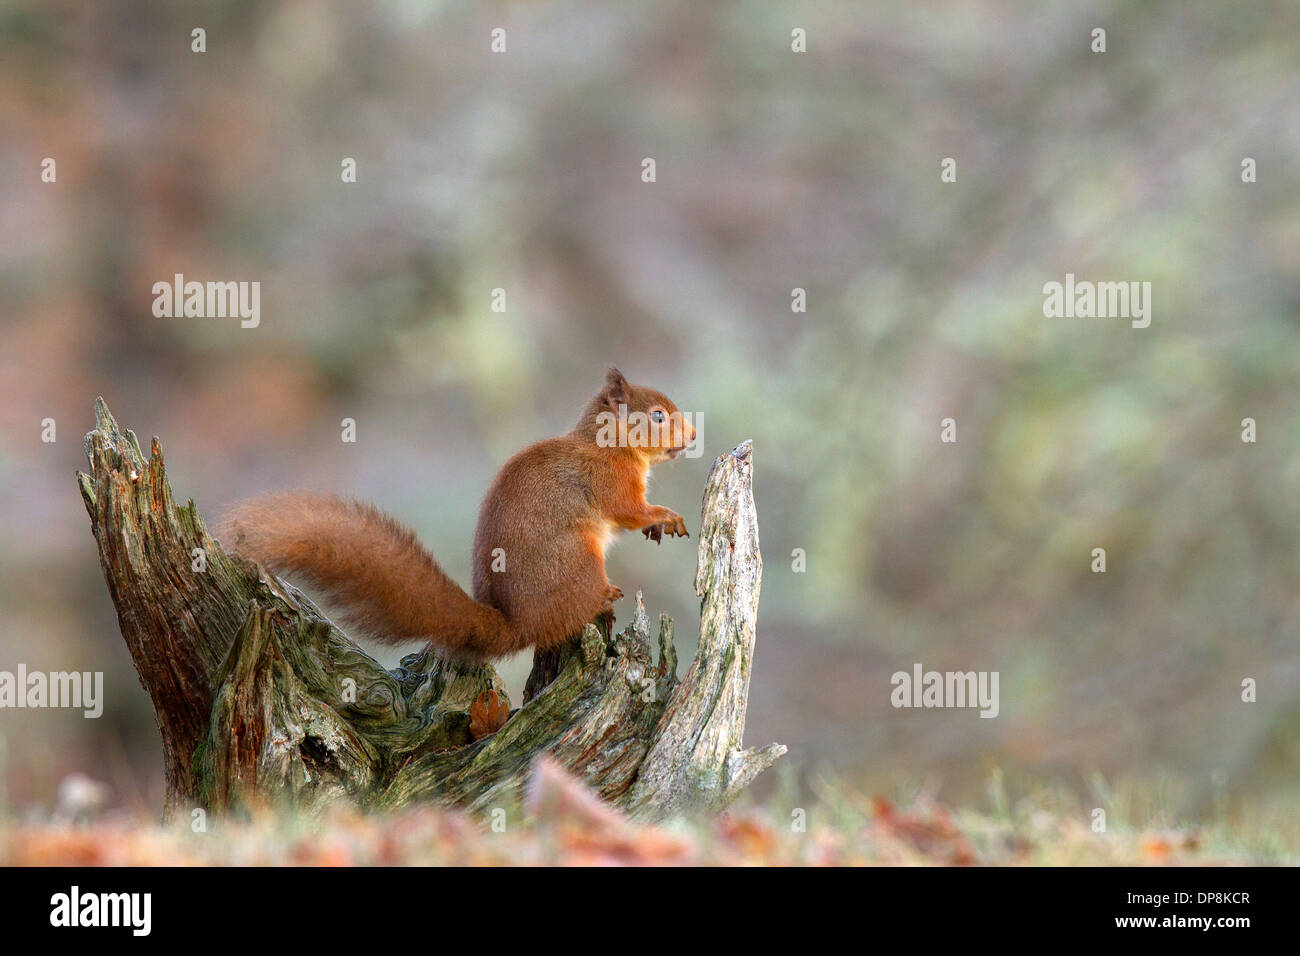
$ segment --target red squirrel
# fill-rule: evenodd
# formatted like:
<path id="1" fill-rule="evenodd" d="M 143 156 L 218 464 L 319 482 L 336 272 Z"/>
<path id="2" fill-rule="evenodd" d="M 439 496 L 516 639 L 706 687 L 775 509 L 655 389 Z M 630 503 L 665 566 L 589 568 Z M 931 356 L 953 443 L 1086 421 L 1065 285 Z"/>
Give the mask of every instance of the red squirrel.
<path id="1" fill-rule="evenodd" d="M 537 442 L 516 454 L 499 471 L 481 504 L 473 546 L 473 599 L 444 572 L 410 529 L 370 504 L 322 494 L 278 493 L 237 504 L 223 522 L 221 534 L 238 552 L 288 576 L 297 575 L 345 607 L 352 622 L 381 641 L 394 643 L 423 638 L 454 657 L 476 660 L 503 657 L 533 645 L 544 650 L 559 645 L 601 615 L 612 618 L 613 604 L 623 594 L 606 577 L 605 552 L 616 533 L 637 529 L 658 543 L 663 534 L 688 536 L 681 514 L 646 501 L 646 483 L 651 466 L 676 458 L 695 438 L 695 430 L 670 399 L 655 389 L 630 384 L 618 369 L 611 368 L 600 391 L 588 402 L 575 426 L 567 434 Z"/>

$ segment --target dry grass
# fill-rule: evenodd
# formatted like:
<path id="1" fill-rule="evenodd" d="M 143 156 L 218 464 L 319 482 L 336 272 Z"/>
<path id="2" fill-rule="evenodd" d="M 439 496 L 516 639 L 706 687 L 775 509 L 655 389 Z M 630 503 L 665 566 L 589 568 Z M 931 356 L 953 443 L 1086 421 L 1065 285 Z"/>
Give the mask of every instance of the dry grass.
<path id="1" fill-rule="evenodd" d="M 341 807 L 315 817 L 270 810 L 240 820 L 208 818 L 206 832 L 194 832 L 188 819 L 164 827 L 122 815 L 81 823 L 33 822 L 0 826 L 0 861 L 12 865 L 723 865 L 1216 865 L 1295 862 L 1296 855 L 1272 827 L 1137 828 L 1112 825 L 1107 833 L 1093 832 L 1088 812 L 1028 803 L 991 813 L 951 810 L 921 797 L 903 808 L 883 799 L 828 788 L 813 806 L 785 811 L 786 799 L 740 809 L 717 817 L 652 826 L 636 825 L 591 796 L 565 774 L 551 774 L 533 785 L 524 801 L 480 816 L 428 807 L 379 816 Z"/>

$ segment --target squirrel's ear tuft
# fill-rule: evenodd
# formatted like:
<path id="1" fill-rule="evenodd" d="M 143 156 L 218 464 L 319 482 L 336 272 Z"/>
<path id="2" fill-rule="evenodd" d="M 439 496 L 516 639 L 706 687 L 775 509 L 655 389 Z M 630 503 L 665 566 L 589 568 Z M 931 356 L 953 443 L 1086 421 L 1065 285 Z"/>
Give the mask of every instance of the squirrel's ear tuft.
<path id="1" fill-rule="evenodd" d="M 615 367 L 611 366 L 607 373 L 604 390 L 608 404 L 612 406 L 627 402 L 630 386 L 623 374 Z"/>

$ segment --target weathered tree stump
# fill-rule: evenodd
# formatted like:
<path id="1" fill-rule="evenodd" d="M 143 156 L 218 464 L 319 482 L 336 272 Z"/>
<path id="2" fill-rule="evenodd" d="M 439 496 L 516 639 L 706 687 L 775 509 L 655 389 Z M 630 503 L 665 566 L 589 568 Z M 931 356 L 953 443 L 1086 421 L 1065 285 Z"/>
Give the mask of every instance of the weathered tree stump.
<path id="1" fill-rule="evenodd" d="M 192 502 L 176 507 L 156 437 L 147 460 L 133 432 L 120 430 L 101 398 L 96 403 L 97 427 L 85 438 L 91 473 L 77 475 L 122 633 L 155 711 L 162 740 L 166 780 L 165 815 L 197 805 L 220 811 L 285 801 L 309 811 L 340 797 L 366 807 L 391 809 L 425 801 L 478 809 L 490 807 L 520 787 L 533 759 L 546 752 L 607 800 L 643 817 L 721 808 L 786 750 L 781 744 L 745 751 L 742 744 L 761 572 L 749 441 L 715 460 L 704 493 L 696 582 L 703 604 L 699 652 L 684 678 L 678 679 L 672 620 L 659 616 L 657 662 L 651 650 L 650 625 L 638 593 L 635 620 L 618 635 L 603 633 L 593 624 L 561 651 L 536 655 L 523 706 L 494 734 L 474 741 L 469 708 L 484 690 L 506 691 L 491 664 L 455 667 L 427 647 L 387 671 L 342 632 L 302 592 L 212 539 Z"/>

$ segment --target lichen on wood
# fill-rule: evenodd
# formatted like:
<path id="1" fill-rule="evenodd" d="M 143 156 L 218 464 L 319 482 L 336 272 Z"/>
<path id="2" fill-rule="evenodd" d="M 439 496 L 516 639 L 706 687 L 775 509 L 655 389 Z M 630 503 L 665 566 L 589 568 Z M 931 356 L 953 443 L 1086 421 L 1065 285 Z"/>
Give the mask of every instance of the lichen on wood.
<path id="1" fill-rule="evenodd" d="M 166 786 L 164 816 L 199 805 L 221 812 L 284 802 L 309 812 L 339 798 L 383 810 L 425 801 L 483 810 L 515 796 L 538 755 L 547 754 L 602 797 L 643 817 L 719 809 L 786 750 L 778 744 L 746 751 L 742 744 L 761 570 L 752 488 L 752 446 L 747 442 L 716 459 L 704 493 L 696 587 L 703 603 L 699 652 L 679 682 L 672 620 L 660 615 L 652 648 L 651 625 L 638 592 L 633 621 L 617 634 L 591 624 L 566 647 L 535 656 L 522 705 L 497 732 L 474 740 L 469 708 L 488 689 L 506 699 L 505 687 L 491 664 L 455 665 L 427 647 L 388 671 L 342 632 L 298 589 L 223 546 L 209 534 L 192 500 L 180 508 L 174 502 L 157 438 L 147 459 L 133 433 L 120 430 L 101 398 L 96 404 L 96 428 L 85 438 L 90 473 L 77 475 L 124 640 L 155 711 L 162 740 Z"/>

